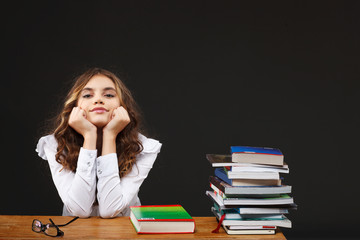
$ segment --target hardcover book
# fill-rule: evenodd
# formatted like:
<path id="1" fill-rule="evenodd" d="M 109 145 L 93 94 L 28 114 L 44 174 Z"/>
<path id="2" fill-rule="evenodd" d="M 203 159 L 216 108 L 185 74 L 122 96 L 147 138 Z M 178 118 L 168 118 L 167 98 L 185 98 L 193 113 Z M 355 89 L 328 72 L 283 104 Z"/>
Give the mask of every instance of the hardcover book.
<path id="1" fill-rule="evenodd" d="M 214 207 L 220 211 L 226 210 L 224 211 L 228 211 L 235 212 L 245 215 L 249 215 L 268 214 L 288 214 L 290 209 L 291 210 L 296 210 L 298 206 L 294 203 L 295 204 L 275 205 L 265 205 L 261 206 L 247 205 L 241 205 L 227 206 L 219 204 L 220 201 L 214 201 L 214 199 L 210 196 L 209 195 L 210 198 L 213 202 Z"/>
<path id="2" fill-rule="evenodd" d="M 210 186 L 213 185 L 215 186 L 226 195 L 242 195 L 246 196 L 247 195 L 249 196 L 254 195 L 252 196 L 261 195 L 267 195 L 278 194 L 291 193 L 291 186 L 287 185 L 275 186 L 233 186 L 225 182 L 219 178 L 215 176 L 210 176 L 209 178 Z"/>
<path id="3" fill-rule="evenodd" d="M 278 165 L 267 165 L 263 164 L 247 163 L 240 163 L 234 162 L 232 161 L 232 157 L 231 155 L 221 154 L 206 154 L 206 157 L 208 161 L 211 165 L 213 167 L 255 167 L 269 169 L 267 168 L 273 169 L 277 169 L 281 171 L 279 171 L 288 173 L 289 167 L 285 162 L 282 166 Z"/>
<path id="4" fill-rule="evenodd" d="M 212 211 L 216 210 L 218 212 L 222 215 L 226 214 L 225 215 L 225 220 L 280 220 L 284 218 L 284 215 L 282 214 L 240 214 L 237 210 L 236 208 L 225 209 L 221 209 L 217 204 L 214 204 Z"/>
<path id="5" fill-rule="evenodd" d="M 230 171 L 225 168 L 224 169 L 229 179 L 269 179 L 276 180 L 280 179 L 280 176 L 278 172 L 267 172 L 261 171 L 263 172 L 249 171 L 237 171 L 239 172 Z"/>
<path id="6" fill-rule="evenodd" d="M 285 173 L 289 173 L 289 168 L 287 168 L 276 166 L 262 165 L 261 167 L 257 166 L 258 167 L 252 166 L 238 166 L 224 167 L 230 169 L 228 170 L 235 173 L 238 172 L 268 172 Z"/>
<path id="7" fill-rule="evenodd" d="M 223 198 L 219 195 L 213 191 L 214 192 L 208 191 L 206 191 L 206 194 L 210 197 L 221 207 L 224 205 L 226 206 L 243 205 L 276 205 L 293 204 L 294 202 L 293 198 L 286 194 L 282 194 L 278 197 L 254 198 Z"/>
<path id="8" fill-rule="evenodd" d="M 137 233 L 141 234 L 154 233 L 158 234 L 161 233 L 193 233 L 195 229 L 195 221 L 184 208 L 180 205 L 146 205 L 142 206 L 134 206 L 130 207 L 131 212 L 130 215 L 130 219 Z"/>
<path id="9" fill-rule="evenodd" d="M 225 230 L 227 234 L 232 235 L 244 235 L 253 234 L 262 235 L 271 234 L 275 234 L 275 230 L 273 229 L 244 229 L 234 230 L 229 228 L 231 227 L 227 226 L 224 226 L 224 230 Z"/>
<path id="10" fill-rule="evenodd" d="M 228 198 L 245 197 L 254 197 L 258 198 L 265 197 L 278 197 L 281 195 L 279 194 L 226 194 L 215 185 L 211 183 L 210 182 L 210 186 L 214 191 L 215 193 L 219 195 L 223 198 Z"/>
<path id="11" fill-rule="evenodd" d="M 281 184 L 281 179 L 229 179 L 228 175 L 227 174 L 223 168 L 216 168 L 215 171 L 215 176 L 232 186 L 280 186 Z"/>
<path id="12" fill-rule="evenodd" d="M 261 225 L 262 226 L 273 226 L 280 227 L 291 228 L 292 226 L 292 224 L 290 220 L 284 216 L 284 218 L 280 220 L 223 220 L 222 225 L 225 226 L 257 226 Z M 212 210 L 217 219 L 221 220 L 221 214 L 213 208 L 212 209 Z"/>
<path id="13" fill-rule="evenodd" d="M 283 165 L 284 163 L 284 156 L 280 150 L 276 148 L 262 147 L 240 146 L 231 146 L 231 150 L 232 162 L 243 163 L 269 164 L 270 165 Z"/>

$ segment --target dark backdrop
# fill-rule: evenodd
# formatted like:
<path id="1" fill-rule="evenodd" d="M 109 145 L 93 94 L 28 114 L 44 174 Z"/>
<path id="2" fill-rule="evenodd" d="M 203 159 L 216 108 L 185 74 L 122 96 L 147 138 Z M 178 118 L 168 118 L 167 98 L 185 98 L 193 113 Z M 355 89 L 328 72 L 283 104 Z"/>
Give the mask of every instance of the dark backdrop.
<path id="1" fill-rule="evenodd" d="M 2 104 L 2 135 L 1 214 L 62 215 L 62 205 L 45 162 L 36 155 L 35 147 L 45 121 L 57 112 L 72 79 L 88 67 L 95 66 L 103 67 L 118 73 L 133 93 L 143 112 L 149 136 L 160 140 L 164 146 L 149 176 L 141 187 L 140 196 L 143 204 L 181 204 L 194 216 L 211 216 L 211 202 L 205 195 L 208 185 L 208 177 L 214 171 L 205 158 L 205 153 L 229 153 L 230 145 L 247 145 L 277 147 L 281 149 L 290 168 L 290 174 L 284 176 L 286 183 L 293 186 L 293 196 L 300 209 L 290 213 L 293 229 L 283 229 L 287 237 L 344 237 L 356 236 L 359 213 L 359 180 L 358 176 L 359 160 L 357 152 L 359 129 L 359 29 L 360 21 L 358 1 L 98 1 L 22 1 L 11 1 L 9 6 L 2 8 L 2 78 L 1 82 Z"/>

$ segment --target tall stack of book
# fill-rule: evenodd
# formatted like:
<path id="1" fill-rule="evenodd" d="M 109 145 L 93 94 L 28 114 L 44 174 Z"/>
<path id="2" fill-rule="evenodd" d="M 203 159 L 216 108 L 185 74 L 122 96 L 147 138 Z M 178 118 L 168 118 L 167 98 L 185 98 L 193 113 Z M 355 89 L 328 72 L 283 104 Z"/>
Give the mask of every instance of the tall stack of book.
<path id="1" fill-rule="evenodd" d="M 219 227 L 222 226 L 228 234 L 274 234 L 277 227 L 291 228 L 291 222 L 286 216 L 292 208 L 296 210 L 297 206 L 290 195 L 292 187 L 283 183 L 284 178 L 280 175 L 289 173 L 289 167 L 284 161 L 284 156 L 280 150 L 275 148 L 240 146 L 231 146 L 231 151 L 229 155 L 213 154 L 206 154 L 207 159 L 215 169 L 214 176 L 209 176 L 211 191 L 205 191 L 213 202 L 212 211 L 219 221 Z"/>

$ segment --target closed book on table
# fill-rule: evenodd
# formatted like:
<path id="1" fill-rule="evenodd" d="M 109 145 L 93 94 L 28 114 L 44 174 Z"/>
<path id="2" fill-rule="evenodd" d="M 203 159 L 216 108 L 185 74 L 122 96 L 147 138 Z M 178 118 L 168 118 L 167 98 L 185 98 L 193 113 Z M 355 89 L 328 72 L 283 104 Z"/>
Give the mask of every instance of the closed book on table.
<path id="1" fill-rule="evenodd" d="M 154 233 L 193 233 L 195 229 L 195 222 L 194 220 L 181 205 L 146 205 L 142 206 L 134 206 L 130 207 L 131 212 L 130 215 L 130 219 L 137 233 L 141 234 Z"/>

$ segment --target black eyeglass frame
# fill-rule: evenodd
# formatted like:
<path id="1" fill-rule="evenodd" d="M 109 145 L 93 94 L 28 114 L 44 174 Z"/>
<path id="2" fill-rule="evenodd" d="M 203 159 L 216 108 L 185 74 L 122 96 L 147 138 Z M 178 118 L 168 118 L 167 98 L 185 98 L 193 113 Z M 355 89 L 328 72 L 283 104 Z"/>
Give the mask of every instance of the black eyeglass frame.
<path id="1" fill-rule="evenodd" d="M 63 227 L 71 223 L 80 217 L 75 217 L 67 223 L 66 224 L 58 225 L 55 224 L 52 219 L 49 219 L 51 223 L 45 224 L 43 224 L 40 220 L 36 219 L 33 220 L 32 225 L 32 231 L 37 232 L 35 233 L 39 233 L 43 232 L 46 235 L 52 237 L 60 237 L 64 235 L 64 233 L 63 231 L 59 229 L 59 227 Z M 46 233 L 46 229 L 50 227 L 55 227 L 57 231 L 57 235 L 50 235 Z M 39 222 L 41 224 L 40 229 L 40 231 L 38 231 L 34 230 L 34 223 L 35 221 Z"/>

